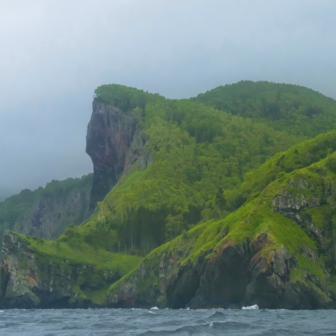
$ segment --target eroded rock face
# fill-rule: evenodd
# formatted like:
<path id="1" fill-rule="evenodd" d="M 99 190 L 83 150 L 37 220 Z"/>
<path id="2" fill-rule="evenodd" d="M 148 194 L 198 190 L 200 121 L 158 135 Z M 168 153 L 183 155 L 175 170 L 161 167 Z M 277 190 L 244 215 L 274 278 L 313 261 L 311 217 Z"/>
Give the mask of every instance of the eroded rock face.
<path id="1" fill-rule="evenodd" d="M 103 287 L 116 280 L 114 274 L 103 273 L 98 276 L 93 271 L 92 267 L 88 265 L 74 263 L 67 259 L 55 261 L 51 258 L 38 253 L 28 246 L 24 240 L 6 230 L 4 235 L 3 250 L 5 255 L 0 268 L 0 308 L 59 308 L 94 307 L 98 304 L 93 304 L 90 300 L 82 298 L 76 291 L 74 286 L 77 285 L 81 290 L 88 291 L 100 290 Z"/>
<path id="2" fill-rule="evenodd" d="M 206 258 L 206 253 L 198 258 L 197 262 L 181 265 L 179 251 L 172 251 L 169 255 L 162 253 L 159 264 L 155 266 L 149 261 L 145 260 L 131 277 L 109 293 L 107 301 L 110 307 L 150 307 L 154 306 L 176 308 L 205 308 L 212 307 L 237 308 L 247 305 L 257 304 L 263 308 L 290 308 L 288 309 L 326 307 L 325 302 L 309 289 L 303 285 L 290 283 L 290 272 L 296 268 L 296 259 L 283 246 L 267 255 L 263 255 L 261 250 L 268 244 L 267 234 L 262 234 L 250 243 L 246 241 L 240 245 L 232 242 L 227 242 L 210 258 Z M 145 285 L 153 276 L 158 277 L 159 281 Z"/>
<path id="3" fill-rule="evenodd" d="M 94 177 L 90 203 L 91 211 L 95 208 L 96 203 L 102 200 L 118 181 L 120 177 L 128 171 L 137 160 L 140 168 L 145 168 L 152 163 L 152 157 L 151 152 L 144 146 L 149 137 L 143 133 L 138 125 L 138 121 L 133 111 L 126 111 L 99 101 L 94 101 L 92 105 L 93 111 L 89 125 L 88 123 L 86 152 L 92 159 L 94 171 Z"/>
<path id="4" fill-rule="evenodd" d="M 64 231 L 69 224 L 78 225 L 87 219 L 89 215 L 90 191 L 88 190 L 79 190 L 76 188 L 71 190 L 67 195 L 60 196 L 56 194 L 43 194 L 35 204 L 27 216 L 14 225 L 13 230 L 26 235 L 36 236 L 45 239 L 50 239 L 59 237 Z"/>
<path id="5" fill-rule="evenodd" d="M 102 200 L 117 182 L 124 171 L 125 160 L 136 130 L 137 121 L 133 111 L 124 111 L 120 109 L 101 102 L 94 101 L 92 105 L 93 111 L 89 125 L 88 123 L 86 152 L 92 159 L 94 171 L 94 177 L 93 186 L 91 194 L 91 208 L 94 208 L 97 202 Z"/>
<path id="6" fill-rule="evenodd" d="M 330 208 L 321 211 L 321 222 L 319 223 L 314 222 L 314 220 L 309 210 L 314 208 L 319 209 L 323 206 L 331 207 L 329 206 L 335 196 L 336 192 L 333 186 L 329 183 L 322 181 L 320 191 L 309 181 L 301 177 L 296 182 L 293 178 L 288 181 L 290 188 L 283 188 L 281 192 L 275 196 L 272 202 L 272 210 L 283 215 L 304 229 L 309 236 L 312 236 L 319 246 L 321 250 L 330 255 L 335 259 L 334 254 L 336 245 L 336 241 L 328 239 L 333 234 L 331 231 L 333 226 L 332 215 L 330 212 Z"/>

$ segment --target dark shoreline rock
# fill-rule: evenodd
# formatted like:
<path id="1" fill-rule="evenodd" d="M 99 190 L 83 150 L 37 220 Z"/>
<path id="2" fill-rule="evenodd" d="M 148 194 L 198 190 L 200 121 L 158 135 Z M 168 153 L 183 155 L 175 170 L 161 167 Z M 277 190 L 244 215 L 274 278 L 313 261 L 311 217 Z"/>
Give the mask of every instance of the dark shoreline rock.
<path id="1" fill-rule="evenodd" d="M 263 256 L 261 251 L 269 242 L 266 235 L 259 235 L 251 244 L 247 241 L 241 244 L 236 244 L 229 242 L 221 246 L 220 250 L 209 259 L 199 258 L 198 262 L 180 266 L 174 252 L 168 255 L 162 254 L 159 265 L 154 270 L 146 259 L 133 274 L 116 288 L 112 289 L 107 296 L 108 307 L 115 308 L 149 308 L 155 306 L 162 308 L 189 308 L 193 309 L 216 308 L 223 308 L 238 309 L 256 304 L 262 309 L 325 309 L 336 308 L 336 301 L 327 301 L 305 285 L 298 285 L 290 282 L 290 271 L 296 267 L 296 261 L 294 256 L 289 254 L 288 250 L 284 248 L 278 249 L 267 256 Z M 157 273 L 160 282 L 144 288 L 144 284 L 153 272 Z"/>
<path id="2" fill-rule="evenodd" d="M 4 238 L 3 251 L 5 255 L 0 268 L 0 308 L 74 308 L 105 307 L 105 304 L 97 304 L 78 295 L 78 291 L 74 290 L 76 285 L 81 286 L 81 278 L 91 280 L 94 287 L 94 271 L 91 266 L 73 262 L 69 259 L 55 260 L 51 257 L 40 253 L 31 248 L 25 241 L 15 234 L 5 231 Z M 101 274 L 97 287 L 92 290 L 98 290 L 116 280 L 113 276 L 107 276 L 105 280 Z"/>

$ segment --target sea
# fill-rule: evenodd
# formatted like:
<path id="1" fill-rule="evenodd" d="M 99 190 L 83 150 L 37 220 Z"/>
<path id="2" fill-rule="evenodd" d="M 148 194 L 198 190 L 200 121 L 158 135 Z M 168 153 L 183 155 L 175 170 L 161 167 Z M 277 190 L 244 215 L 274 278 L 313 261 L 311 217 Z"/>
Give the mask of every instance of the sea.
<path id="1" fill-rule="evenodd" d="M 18 335 L 22 336 L 57 335 L 133 335 L 151 336 L 158 335 L 162 336 L 169 335 L 254 335 L 272 336 L 283 335 L 289 336 L 300 335 L 336 335 L 336 310 L 263 310 L 254 305 L 241 310 L 213 309 L 203 309 L 195 310 L 184 309 L 178 310 L 153 308 L 149 309 L 39 309 L 24 310 L 20 309 L 0 310 L 0 336 L 7 336 Z"/>

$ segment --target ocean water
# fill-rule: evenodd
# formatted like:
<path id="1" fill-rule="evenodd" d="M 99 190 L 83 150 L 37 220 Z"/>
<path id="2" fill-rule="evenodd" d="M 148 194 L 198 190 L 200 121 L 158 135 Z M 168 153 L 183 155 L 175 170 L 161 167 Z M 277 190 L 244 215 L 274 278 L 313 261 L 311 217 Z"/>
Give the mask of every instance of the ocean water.
<path id="1" fill-rule="evenodd" d="M 290 336 L 299 335 L 336 335 L 336 310 L 299 311 L 246 309 L 238 310 L 210 309 L 205 310 L 135 309 L 90 309 L 86 310 L 78 309 L 69 310 L 63 309 L 37 310 L 27 310 L 13 309 L 13 310 L 0 310 L 0 335 L 7 336 L 18 335 L 22 336 L 57 335 L 137 335 L 159 336 L 172 335 L 267 335 L 273 336 L 282 335 Z"/>

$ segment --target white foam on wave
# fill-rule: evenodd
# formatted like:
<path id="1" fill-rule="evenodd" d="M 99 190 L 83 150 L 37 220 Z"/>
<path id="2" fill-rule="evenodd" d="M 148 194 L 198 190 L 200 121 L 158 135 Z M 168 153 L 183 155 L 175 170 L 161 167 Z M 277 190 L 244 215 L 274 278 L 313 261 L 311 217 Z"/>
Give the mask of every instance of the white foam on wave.
<path id="1" fill-rule="evenodd" d="M 245 307 L 244 305 L 242 308 L 244 310 L 255 310 L 259 309 L 259 307 L 256 303 L 255 305 Z"/>
<path id="2" fill-rule="evenodd" d="M 150 308 L 150 310 L 159 310 L 159 308 L 155 306 L 155 307 Z"/>
<path id="3" fill-rule="evenodd" d="M 0 313 L 4 313 L 5 312 L 1 310 Z"/>

